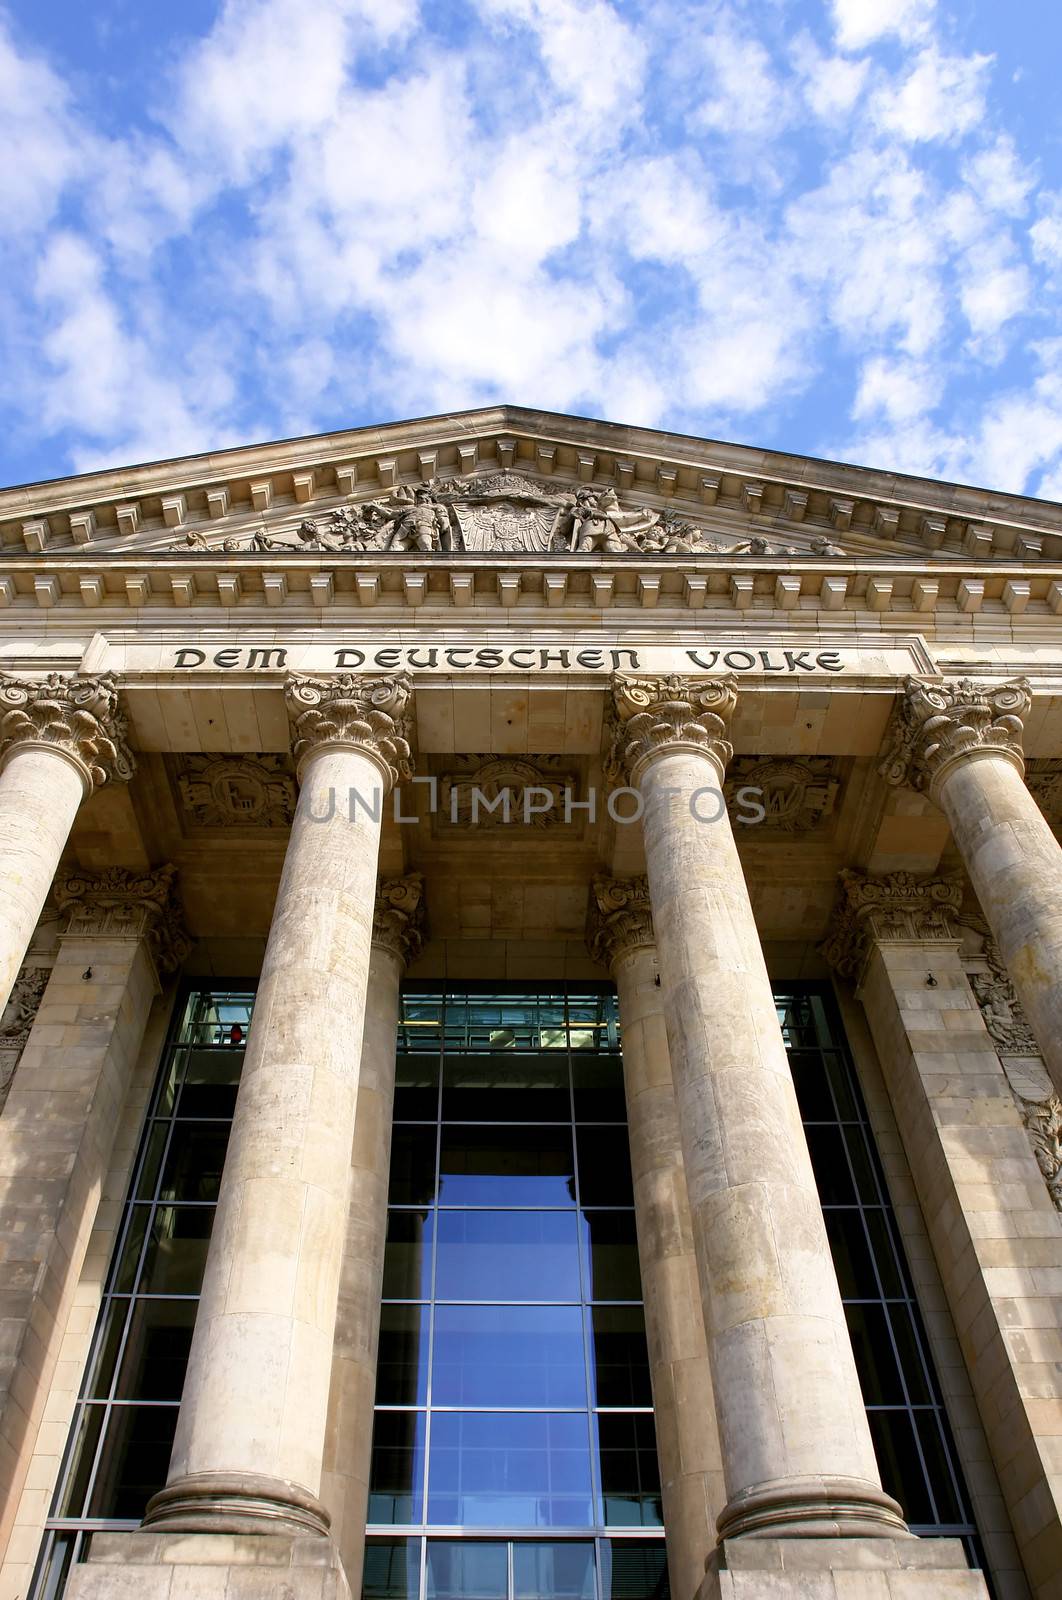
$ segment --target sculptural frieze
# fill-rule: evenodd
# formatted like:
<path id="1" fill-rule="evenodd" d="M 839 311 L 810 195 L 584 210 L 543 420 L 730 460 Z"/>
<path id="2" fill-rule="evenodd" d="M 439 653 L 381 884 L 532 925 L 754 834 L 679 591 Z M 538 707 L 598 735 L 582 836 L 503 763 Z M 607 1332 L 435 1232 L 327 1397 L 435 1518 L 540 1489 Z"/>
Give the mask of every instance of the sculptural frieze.
<path id="1" fill-rule="evenodd" d="M 295 529 L 272 535 L 264 529 L 225 538 L 220 552 L 363 554 L 502 553 L 641 555 L 713 555 L 767 557 L 813 556 L 842 557 L 846 551 L 826 536 L 814 536 L 802 547 L 756 535 L 738 539 L 711 533 L 671 507 L 662 510 L 624 505 L 612 487 L 547 488 L 518 473 L 507 471 L 467 478 L 455 477 L 413 487 L 402 485 L 387 496 L 334 508 L 303 519 Z M 201 530 L 187 531 L 180 553 L 218 553 Z"/>

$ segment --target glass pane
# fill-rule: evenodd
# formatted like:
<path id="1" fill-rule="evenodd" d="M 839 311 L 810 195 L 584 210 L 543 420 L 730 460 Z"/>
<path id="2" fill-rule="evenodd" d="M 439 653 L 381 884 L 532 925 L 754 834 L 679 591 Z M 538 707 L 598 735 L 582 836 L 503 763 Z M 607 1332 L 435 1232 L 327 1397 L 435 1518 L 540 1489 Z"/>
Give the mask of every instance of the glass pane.
<path id="1" fill-rule="evenodd" d="M 960 1505 L 942 1438 L 937 1414 L 931 1411 L 916 1412 L 916 1426 L 936 1507 L 936 1516 L 939 1521 L 952 1524 L 971 1520 L 968 1512 Z"/>
<path id="2" fill-rule="evenodd" d="M 46 1536 L 45 1554 L 32 1593 L 41 1600 L 58 1600 L 65 1591 L 68 1575 L 74 1560 L 76 1546 L 81 1534 L 57 1532 Z"/>
<path id="3" fill-rule="evenodd" d="M 102 1318 L 102 1325 L 98 1327 L 91 1356 L 82 1392 L 88 1397 L 106 1399 L 109 1395 L 120 1344 L 131 1302 L 126 1299 L 118 1299 L 105 1305 Z"/>
<path id="4" fill-rule="evenodd" d="M 602 1583 L 601 1588 L 602 1600 L 670 1600 L 665 1548 L 662 1541 L 602 1540 Z"/>
<path id="5" fill-rule="evenodd" d="M 594 1404 L 604 1407 L 623 1406 L 651 1406 L 652 1399 L 643 1310 L 640 1306 L 597 1306 L 587 1313 L 590 1320 L 592 1343 L 592 1368 L 596 1390 Z"/>
<path id="6" fill-rule="evenodd" d="M 789 1062 L 802 1118 L 806 1122 L 824 1121 L 833 1123 L 836 1119 L 836 1113 L 824 1064 L 820 1052 L 794 1049 L 789 1052 Z"/>
<path id="7" fill-rule="evenodd" d="M 909 1310 L 903 1305 L 894 1305 L 889 1307 L 888 1313 L 898 1351 L 901 1368 L 908 1392 L 908 1398 L 912 1404 L 931 1404 L 934 1398 L 927 1380 L 926 1369 L 922 1351 L 916 1337 Z"/>
<path id="8" fill-rule="evenodd" d="M 504 1130 L 469 1126 L 443 1126 L 440 1172 L 440 1203 L 452 1205 L 574 1205 L 574 1170 L 570 1125 L 561 1127 L 509 1127 Z"/>
<path id="9" fill-rule="evenodd" d="M 899 1297 L 905 1294 L 905 1285 L 902 1278 L 897 1252 L 897 1246 L 884 1211 L 880 1209 L 867 1209 L 864 1213 L 884 1294 L 888 1297 Z"/>
<path id="10" fill-rule="evenodd" d="M 136 1197 L 148 1201 L 154 1199 L 162 1160 L 171 1124 L 159 1121 L 151 1125 L 136 1187 Z"/>
<path id="11" fill-rule="evenodd" d="M 425 1404 L 427 1393 L 429 1310 L 427 1306 L 400 1306 L 384 1304 L 381 1309 L 377 1370 L 376 1404 Z"/>
<path id="12" fill-rule="evenodd" d="M 364 1600 L 418 1600 L 420 1576 L 421 1542 L 418 1538 L 387 1540 L 367 1540 L 365 1550 L 362 1596 Z"/>
<path id="13" fill-rule="evenodd" d="M 843 1136 L 839 1127 L 835 1126 L 812 1126 L 805 1129 L 817 1185 L 823 1205 L 854 1205 L 858 1201 L 848 1162 Z"/>
<path id="14" fill-rule="evenodd" d="M 140 1519 L 150 1498 L 165 1484 L 178 1416 L 178 1406 L 129 1405 L 110 1408 L 103 1451 L 89 1506 L 89 1516 L 104 1518 Z"/>
<path id="15" fill-rule="evenodd" d="M 577 1055 L 572 1062 L 575 1114 L 577 1121 L 626 1123 L 627 1117 L 622 1064 L 620 1056 L 599 1055 L 593 1058 Z"/>
<path id="16" fill-rule="evenodd" d="M 433 1213 L 428 1211 L 391 1211 L 388 1216 L 382 1294 L 385 1299 L 417 1300 L 431 1298 L 431 1232 Z"/>
<path id="17" fill-rule="evenodd" d="M 443 1078 L 442 1115 L 445 1120 L 554 1122 L 570 1120 L 571 1112 L 567 1063 L 563 1054 L 521 1055 L 504 1051 L 492 1054 L 472 1056 L 453 1056 L 445 1064 Z"/>
<path id="18" fill-rule="evenodd" d="M 592 1504 L 587 1423 L 585 1414 L 518 1413 L 514 1414 L 440 1412 L 433 1417 L 428 1509 L 429 1523 L 475 1527 L 582 1527 L 592 1525 Z"/>
<path id="19" fill-rule="evenodd" d="M 159 1199 L 170 1201 L 216 1201 L 220 1184 L 230 1130 L 228 1124 L 178 1122 L 174 1125 L 163 1171 Z"/>
<path id="20" fill-rule="evenodd" d="M 934 1522 L 934 1511 L 915 1439 L 912 1416 L 907 1410 L 881 1411 L 871 1410 L 868 1417 L 883 1488 L 900 1503 L 909 1523 L 925 1524 Z"/>
<path id="21" fill-rule="evenodd" d="M 150 1216 L 150 1207 L 142 1205 L 131 1206 L 126 1236 L 119 1259 L 115 1265 L 111 1293 L 128 1293 L 136 1286 L 145 1234 Z"/>
<path id="22" fill-rule="evenodd" d="M 377 1411 L 374 1421 L 367 1522 L 378 1524 L 407 1524 L 420 1521 L 423 1485 L 425 1413 Z"/>
<path id="23" fill-rule="evenodd" d="M 134 1301 L 129 1333 L 116 1392 L 117 1397 L 143 1399 L 180 1401 L 198 1303 L 191 1300 L 139 1300 Z"/>
<path id="24" fill-rule="evenodd" d="M 642 1296 L 640 1273 L 633 1211 L 590 1211 L 582 1214 L 580 1220 L 582 1228 L 590 1297 L 595 1300 L 620 1300 L 639 1301 Z"/>
<path id="25" fill-rule="evenodd" d="M 633 1198 L 628 1132 L 626 1128 L 579 1127 L 576 1135 L 579 1159 L 580 1202 L 585 1206 L 632 1206 Z"/>
<path id="26" fill-rule="evenodd" d="M 662 1526 L 662 1507 L 653 1418 L 646 1414 L 615 1414 L 601 1413 L 595 1419 L 599 1442 L 601 1483 L 605 1524 L 615 1526 L 629 1525 Z"/>
<path id="27" fill-rule="evenodd" d="M 213 1207 L 160 1207 L 156 1213 L 148 1243 L 140 1287 L 143 1292 L 166 1294 L 198 1294 L 201 1288 L 214 1212 Z"/>
<path id="28" fill-rule="evenodd" d="M 513 1549 L 514 1593 L 515 1600 L 592 1600 L 595 1595 L 595 1568 L 593 1543 L 573 1542 L 550 1543 L 516 1542 Z"/>
<path id="29" fill-rule="evenodd" d="M 867 1405 L 901 1405 L 906 1402 L 898 1367 L 890 1338 L 887 1315 L 882 1304 L 847 1303 L 845 1310 L 864 1401 Z"/>
<path id="30" fill-rule="evenodd" d="M 426 1594 L 429 1600 L 505 1600 L 508 1593 L 508 1551 L 505 1543 L 486 1544 L 469 1541 L 443 1541 L 429 1540 L 427 1544 L 426 1569 Z"/>
<path id="31" fill-rule="evenodd" d="M 390 1174 L 389 1202 L 393 1205 L 429 1205 L 435 1196 L 436 1127 L 403 1126 L 398 1125 L 393 1128 Z"/>
<path id="32" fill-rule="evenodd" d="M 438 1089 L 439 1057 L 437 1053 L 429 1055 L 399 1053 L 396 1065 L 396 1082 L 393 1113 L 395 1121 L 435 1121 L 438 1113 Z"/>
<path id="33" fill-rule="evenodd" d="M 863 1220 L 864 1213 L 856 1208 L 828 1208 L 824 1209 L 825 1223 L 842 1297 L 857 1299 L 879 1297 L 880 1292 Z"/>
<path id="34" fill-rule="evenodd" d="M 107 1409 L 99 1404 L 82 1407 L 80 1415 L 76 1418 L 74 1439 L 66 1488 L 58 1507 L 58 1515 L 65 1517 L 82 1517 L 85 1513 L 85 1504 L 97 1446 Z"/>
<path id="35" fill-rule="evenodd" d="M 587 1402 L 585 1358 L 581 1314 L 578 1307 L 536 1306 L 440 1306 L 436 1310 L 432 1383 L 433 1404 L 450 1406 L 585 1407 Z"/>
<path id="36" fill-rule="evenodd" d="M 438 1215 L 436 1293 L 441 1300 L 579 1300 L 580 1289 L 576 1214 L 563 1212 L 441 1211 Z"/>
<path id="37" fill-rule="evenodd" d="M 189 1052 L 187 1069 L 178 1104 L 178 1115 L 183 1118 L 211 1118 L 232 1119 L 244 1056 L 243 1048 L 226 1047 L 218 1049 L 197 1049 Z"/>

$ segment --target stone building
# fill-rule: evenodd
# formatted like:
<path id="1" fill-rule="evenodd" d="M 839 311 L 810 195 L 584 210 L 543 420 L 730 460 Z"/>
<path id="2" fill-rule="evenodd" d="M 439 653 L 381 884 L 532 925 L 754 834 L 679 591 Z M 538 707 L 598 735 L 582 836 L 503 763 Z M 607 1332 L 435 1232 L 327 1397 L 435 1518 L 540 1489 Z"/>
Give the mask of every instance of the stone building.
<path id="1" fill-rule="evenodd" d="M 1062 1597 L 1062 508 L 1008 495 L 538 412 L 499 408 L 88 475 L 0 492 L 0 1296 L 0 1600 L 553 1600 L 783 1600 Z"/>

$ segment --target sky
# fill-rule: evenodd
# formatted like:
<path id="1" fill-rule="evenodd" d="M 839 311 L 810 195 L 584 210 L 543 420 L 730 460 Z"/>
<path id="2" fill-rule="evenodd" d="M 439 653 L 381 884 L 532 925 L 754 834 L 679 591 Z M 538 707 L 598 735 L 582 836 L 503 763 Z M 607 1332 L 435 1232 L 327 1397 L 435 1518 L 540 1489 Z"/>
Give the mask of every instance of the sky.
<path id="1" fill-rule="evenodd" d="M 264 0 L 0 0 L 0 484 L 11 484 L 247 443 L 509 402 L 1062 499 L 1062 3 L 1052 0 Z"/>

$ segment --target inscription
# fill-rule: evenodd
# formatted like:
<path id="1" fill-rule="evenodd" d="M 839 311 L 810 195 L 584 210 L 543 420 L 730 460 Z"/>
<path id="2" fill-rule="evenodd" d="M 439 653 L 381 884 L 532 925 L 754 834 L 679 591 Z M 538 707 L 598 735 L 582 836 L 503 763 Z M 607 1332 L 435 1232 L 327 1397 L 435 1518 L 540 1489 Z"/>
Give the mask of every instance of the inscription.
<path id="1" fill-rule="evenodd" d="M 335 647 L 321 651 L 336 671 L 513 671 L 534 673 L 556 669 L 567 671 L 643 671 L 645 651 L 636 649 L 525 646 L 510 648 L 456 644 L 440 646 Z M 688 649 L 672 653 L 702 671 L 799 675 L 818 672 L 839 673 L 847 667 L 841 651 L 779 648 L 749 650 L 725 645 L 714 649 Z M 175 649 L 173 669 L 187 671 L 204 668 L 226 671 L 285 671 L 291 666 L 289 648 L 228 646 L 212 652 L 191 644 Z"/>

